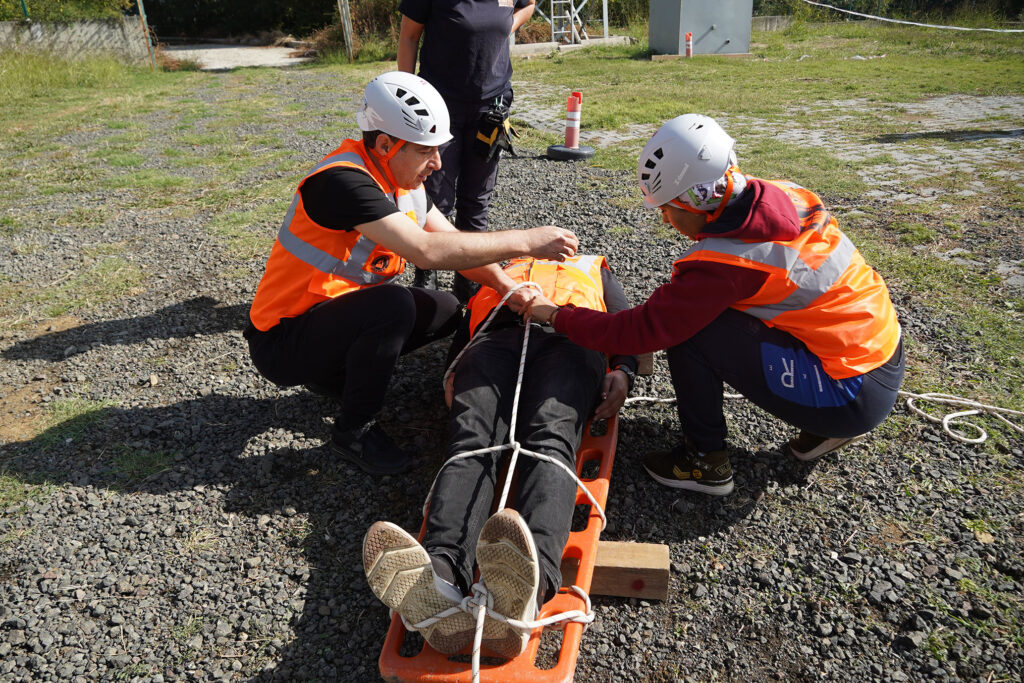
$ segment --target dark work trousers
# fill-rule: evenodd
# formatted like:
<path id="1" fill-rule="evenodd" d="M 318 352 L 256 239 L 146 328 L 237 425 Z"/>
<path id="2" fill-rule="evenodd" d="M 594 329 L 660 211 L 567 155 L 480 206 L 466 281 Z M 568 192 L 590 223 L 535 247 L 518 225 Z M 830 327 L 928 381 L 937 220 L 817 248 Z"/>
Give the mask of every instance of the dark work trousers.
<path id="1" fill-rule="evenodd" d="M 724 381 L 759 407 L 801 430 L 825 437 L 852 437 L 868 432 L 882 422 L 892 410 L 905 371 L 902 342 L 887 363 L 864 375 L 840 381 L 829 378 L 821 368 L 820 360 L 807 350 L 804 344 L 788 333 L 768 326 L 753 316 L 730 309 L 690 339 L 668 350 L 668 359 L 683 433 L 703 452 L 724 448 L 727 431 L 722 406 Z"/>
<path id="2" fill-rule="evenodd" d="M 489 161 L 482 158 L 473 148 L 481 117 L 493 103 L 493 99 L 483 102 L 447 102 L 451 119 L 451 132 L 453 139 L 440 147 L 441 169 L 431 174 L 424 182 L 425 189 L 441 213 L 450 218 L 455 213 L 454 225 L 461 231 L 485 231 L 488 227 L 488 210 L 497 177 L 499 160 L 497 154 Z M 506 106 L 511 107 L 513 94 L 510 88 L 502 97 Z"/>
<path id="3" fill-rule="evenodd" d="M 604 355 L 578 346 L 563 336 L 534 326 L 531 332 L 520 398 L 517 437 L 523 448 L 554 457 L 574 469 L 576 454 L 587 420 L 595 407 L 607 363 Z M 454 396 L 450 417 L 447 456 L 507 443 L 523 333 L 522 327 L 510 327 L 489 333 L 465 352 L 454 374 Z M 455 582 L 467 593 L 472 583 L 476 544 L 481 529 L 503 491 L 504 479 L 498 480 L 500 461 L 511 453 L 511 448 L 498 453 L 480 455 L 454 461 L 441 468 L 430 502 L 423 545 L 432 557 L 443 557 L 455 568 Z M 561 585 L 560 561 L 571 527 L 577 484 L 559 466 L 520 454 L 516 468 L 516 481 L 506 505 L 518 511 L 532 531 L 539 557 L 542 600 L 550 599 Z"/>
<path id="4" fill-rule="evenodd" d="M 312 384 L 339 398 L 341 403 L 339 429 L 347 429 L 364 424 L 375 416 L 383 405 L 386 391 L 399 356 L 453 333 L 461 318 L 458 302 L 450 293 L 387 284 L 357 290 L 318 304 L 298 317 L 285 319 L 267 332 L 248 330 L 250 353 L 257 370 L 270 381 L 282 386 Z"/>

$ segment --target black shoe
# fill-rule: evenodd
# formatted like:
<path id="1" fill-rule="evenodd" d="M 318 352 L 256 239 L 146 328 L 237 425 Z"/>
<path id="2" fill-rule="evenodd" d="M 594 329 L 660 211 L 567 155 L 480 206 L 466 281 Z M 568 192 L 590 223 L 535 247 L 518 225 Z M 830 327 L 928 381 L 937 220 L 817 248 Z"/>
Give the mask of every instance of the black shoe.
<path id="1" fill-rule="evenodd" d="M 436 272 L 431 270 L 424 270 L 417 267 L 414 275 L 413 286 L 416 287 L 427 289 L 437 290 L 438 288 Z"/>
<path id="2" fill-rule="evenodd" d="M 480 287 L 480 284 L 472 281 L 457 272 L 455 272 L 452 291 L 461 304 L 466 305 L 471 298 L 476 294 Z"/>
<path id="3" fill-rule="evenodd" d="M 726 449 L 702 453 L 685 442 L 675 446 L 672 450 L 648 453 L 644 457 L 643 465 L 652 478 L 664 485 L 719 496 L 732 493 L 734 486 L 731 466 Z"/>
<path id="4" fill-rule="evenodd" d="M 335 388 L 330 386 L 310 383 L 303 386 L 307 389 L 307 390 L 314 394 L 324 397 L 339 400 L 343 399 L 343 392 L 341 388 Z"/>
<path id="5" fill-rule="evenodd" d="M 345 431 L 333 427 L 330 444 L 331 450 L 369 474 L 379 476 L 403 473 L 412 469 L 415 465 L 415 460 L 407 453 L 398 447 L 376 422 L 372 421 L 356 429 Z"/>

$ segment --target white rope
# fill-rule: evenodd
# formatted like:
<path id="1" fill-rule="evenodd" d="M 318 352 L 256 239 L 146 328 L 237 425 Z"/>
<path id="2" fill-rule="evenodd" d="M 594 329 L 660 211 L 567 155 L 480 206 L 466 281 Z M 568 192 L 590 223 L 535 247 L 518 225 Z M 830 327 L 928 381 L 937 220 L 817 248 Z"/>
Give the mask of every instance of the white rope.
<path id="1" fill-rule="evenodd" d="M 563 626 L 569 622 L 582 623 L 585 631 L 596 618 L 588 593 L 574 584 L 570 588 L 584 602 L 585 610 L 573 610 L 534 620 L 520 620 L 500 614 L 493 609 L 493 597 L 483 582 L 473 583 L 471 595 L 464 597 L 460 604 L 449 608 L 433 616 L 416 623 L 411 623 L 399 614 L 405 627 L 410 630 L 418 630 L 426 628 L 452 615 L 465 612 L 474 616 L 476 623 L 472 654 L 472 674 L 474 683 L 480 680 L 480 659 L 483 629 L 486 616 L 519 631 L 530 632 L 537 628 L 545 628 L 558 625 Z"/>
<path id="2" fill-rule="evenodd" d="M 675 403 L 677 399 L 675 398 L 664 398 L 649 396 L 638 396 L 625 399 L 624 405 L 628 405 L 636 403 L 661 403 L 666 404 Z M 727 399 L 737 399 L 744 398 L 742 394 L 723 393 L 723 397 Z"/>
<path id="3" fill-rule="evenodd" d="M 865 18 L 886 22 L 908 25 L 930 28 L 965 31 L 979 31 L 1001 33 L 1019 33 L 1024 32 L 1024 29 L 1004 29 L 980 28 L 930 24 L 894 19 L 867 14 L 839 8 L 834 6 L 809 0 L 801 0 L 807 4 L 830 9 L 840 12 Z"/>
<path id="4" fill-rule="evenodd" d="M 571 621 L 583 623 L 585 629 L 595 618 L 590 599 L 586 592 L 574 584 L 571 588 L 582 598 L 586 610 L 572 610 L 531 621 L 518 620 L 493 611 L 493 599 L 485 584 L 481 581 L 473 584 L 471 595 L 465 597 L 459 604 L 412 625 L 402 616 L 402 620 L 408 630 L 421 630 L 443 619 L 463 611 L 476 617 L 472 656 L 472 680 L 476 683 L 480 680 L 480 663 L 482 636 L 486 616 L 525 632 Z M 603 532 L 607 522 L 602 506 L 570 467 L 553 457 L 523 448 L 515 437 L 519 401 L 531 326 L 525 325 L 510 422 L 508 443 L 456 454 L 443 463 L 431 485 L 424 503 L 423 510 L 425 516 L 441 471 L 452 462 L 470 457 L 512 449 L 502 493 L 498 505 L 498 511 L 504 509 L 519 454 L 527 455 L 556 465 L 571 476 L 590 501 L 592 508 L 600 515 Z M 478 341 L 497 313 L 516 290 L 527 287 L 543 292 L 537 283 L 528 281 L 512 286 L 474 333 L 474 337 L 459 353 L 446 371 L 441 384 L 445 385 L 468 348 Z"/>
<path id="5" fill-rule="evenodd" d="M 931 422 L 941 424 L 944 432 L 956 440 L 964 443 L 979 444 L 987 440 L 988 434 L 984 428 L 976 423 L 964 421 L 963 418 L 984 413 L 995 417 L 1008 425 L 1017 432 L 1024 434 L 1024 428 L 1003 415 L 1024 416 L 1023 412 L 981 403 L 971 399 L 940 393 L 929 393 L 919 394 L 899 390 L 899 395 L 906 398 L 906 405 L 910 411 Z M 946 405 L 968 407 L 969 410 L 952 412 L 940 417 L 933 416 L 915 405 L 915 401 L 926 401 Z M 961 424 L 974 430 L 978 436 L 972 438 L 952 428 L 952 424 Z"/>
<path id="6" fill-rule="evenodd" d="M 913 413 L 931 422 L 940 424 L 944 432 L 952 438 L 963 443 L 976 444 L 984 443 L 988 437 L 987 431 L 981 425 L 962 419 L 973 415 L 987 414 L 997 418 L 1018 432 L 1024 434 L 1024 428 L 1009 419 L 1004 415 L 1024 416 L 1024 412 L 982 403 L 975 400 L 942 393 L 927 393 L 919 394 L 907 391 L 898 391 L 898 395 L 905 398 L 908 409 Z M 968 408 L 968 410 L 951 412 L 941 416 L 934 416 L 918 407 L 914 401 L 923 401 Z M 654 403 L 676 403 L 676 398 L 663 398 L 648 396 L 631 397 L 625 401 L 626 405 L 645 402 Z M 954 428 L 953 424 L 973 429 L 977 436 L 972 437 Z M 731 399 L 744 398 L 741 394 L 727 394 L 723 397 Z"/>

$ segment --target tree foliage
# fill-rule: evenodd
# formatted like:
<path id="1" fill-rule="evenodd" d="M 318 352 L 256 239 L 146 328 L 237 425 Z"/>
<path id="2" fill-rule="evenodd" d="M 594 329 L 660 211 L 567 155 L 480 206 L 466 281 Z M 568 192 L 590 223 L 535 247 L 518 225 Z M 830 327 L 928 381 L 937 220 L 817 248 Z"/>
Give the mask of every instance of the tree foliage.
<path id="1" fill-rule="evenodd" d="M 279 31 L 303 37 L 338 21 L 338 0 L 307 0 L 301 3 L 290 0 L 144 0 L 149 23 L 160 37 L 225 37 Z M 1021 18 L 1024 0 L 820 0 L 843 9 L 896 18 L 937 17 L 979 12 L 1011 19 Z M 34 21 L 63 21 L 112 17 L 135 7 L 135 0 L 24 0 Z M 400 0 L 349 0 L 354 29 L 357 35 L 390 38 L 396 36 L 400 18 L 397 8 Z M 647 20 L 650 0 L 608 0 L 610 23 L 619 26 Z M 799 0 L 753 0 L 754 15 L 783 15 L 805 12 L 810 6 Z M 20 0 L 0 0 L 0 20 L 18 20 L 23 18 Z M 597 20 L 601 13 L 601 4 L 592 0 L 585 7 L 586 17 Z M 840 16 L 836 13 L 823 10 L 826 15 Z"/>
<path id="2" fill-rule="evenodd" d="M 135 0 L 24 0 L 31 21 L 68 21 L 116 18 L 135 5 Z M 17 21 L 25 18 L 21 0 L 0 0 L 0 21 Z"/>
<path id="3" fill-rule="evenodd" d="M 272 31 L 279 31 L 299 36 L 307 35 L 338 19 L 337 0 L 306 0 L 302 2 L 279 0 L 144 0 L 149 22 L 158 36 L 220 37 L 237 36 Z M 356 0 L 351 3 L 353 12 L 358 4 L 377 4 L 378 0 Z"/>

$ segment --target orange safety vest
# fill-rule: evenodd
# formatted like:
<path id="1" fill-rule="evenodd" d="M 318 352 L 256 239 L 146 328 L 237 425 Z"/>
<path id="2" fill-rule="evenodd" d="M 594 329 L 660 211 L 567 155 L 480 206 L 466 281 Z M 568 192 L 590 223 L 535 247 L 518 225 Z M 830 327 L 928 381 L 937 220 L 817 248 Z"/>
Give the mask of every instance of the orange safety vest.
<path id="1" fill-rule="evenodd" d="M 601 269 L 609 267 L 603 256 L 577 255 L 562 262 L 521 257 L 512 260 L 503 270 L 516 283 L 531 281 L 538 284 L 546 297 L 559 307 L 568 304 L 606 312 Z M 468 303 L 470 314 L 470 329 L 472 335 L 501 300 L 501 296 L 491 287 L 482 287 Z"/>
<path id="2" fill-rule="evenodd" d="M 732 305 L 736 309 L 759 318 L 766 324 L 784 330 L 800 340 L 819 358 L 826 373 L 835 380 L 867 373 L 888 361 L 899 344 L 901 331 L 886 285 L 880 276 L 867 264 L 852 242 L 839 230 L 836 220 L 825 208 L 819 197 L 805 188 L 783 181 L 766 181 L 782 189 L 794 204 L 801 222 L 802 233 L 793 240 L 759 241 L 712 237 L 704 238 L 690 248 L 676 264 L 697 260 L 710 261 L 749 268 L 768 273 L 768 278 L 757 293 Z"/>
<path id="3" fill-rule="evenodd" d="M 281 319 L 300 315 L 318 303 L 363 288 L 386 283 L 404 271 L 406 260 L 355 230 L 343 231 L 326 228 L 313 221 L 305 211 L 299 189 L 309 178 L 330 168 L 339 167 L 357 168 L 372 177 L 386 197 L 422 228 L 426 222 L 427 206 L 425 191 L 422 186 L 413 190 L 395 188 L 378 172 L 361 141 L 345 140 L 339 147 L 321 160 L 300 182 L 277 236 L 253 301 L 249 316 L 256 328 L 265 331 L 277 325 Z"/>

